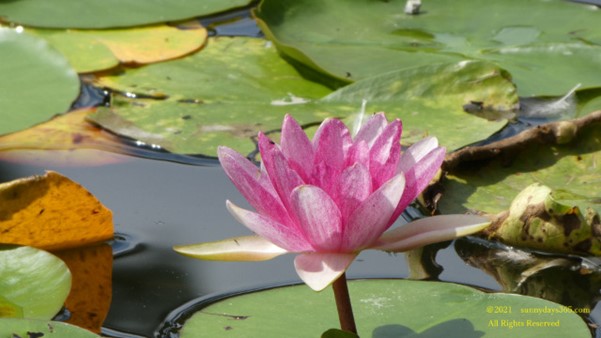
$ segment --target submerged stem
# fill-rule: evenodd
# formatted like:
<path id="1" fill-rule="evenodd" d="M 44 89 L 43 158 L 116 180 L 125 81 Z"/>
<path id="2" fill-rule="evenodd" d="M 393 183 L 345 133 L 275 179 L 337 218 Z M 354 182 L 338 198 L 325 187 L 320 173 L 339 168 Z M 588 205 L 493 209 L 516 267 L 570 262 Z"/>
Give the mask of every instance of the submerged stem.
<path id="1" fill-rule="evenodd" d="M 351 332 L 357 334 L 357 330 L 356 327 L 351 303 L 345 273 L 343 273 L 339 278 L 334 281 L 333 286 L 334 294 L 338 312 L 341 329 L 345 331 Z"/>

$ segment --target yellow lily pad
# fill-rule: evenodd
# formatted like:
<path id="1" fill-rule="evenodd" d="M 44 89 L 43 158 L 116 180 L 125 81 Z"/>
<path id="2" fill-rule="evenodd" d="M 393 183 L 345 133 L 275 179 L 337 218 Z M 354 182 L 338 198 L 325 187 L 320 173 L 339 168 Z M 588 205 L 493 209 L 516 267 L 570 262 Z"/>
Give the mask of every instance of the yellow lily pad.
<path id="1" fill-rule="evenodd" d="M 103 323 L 108 314 L 112 298 L 112 248 L 108 243 L 61 251 L 54 254 L 64 261 L 72 274 L 72 286 L 68 297 L 65 302 L 65 306 L 72 315 L 66 322 L 99 334 Z"/>
<path id="2" fill-rule="evenodd" d="M 88 115 L 95 112 L 96 108 L 83 108 L 69 113 L 56 116 L 48 121 L 18 132 L 0 136 L 0 159 L 10 161 L 22 163 L 33 163 L 37 165 L 41 163 L 49 163 L 55 165 L 67 165 L 72 164 L 90 166 L 121 162 L 130 158 L 114 153 L 129 153 L 118 137 L 86 121 Z"/>
<path id="3" fill-rule="evenodd" d="M 98 30 L 80 30 L 40 29 L 26 28 L 27 31 L 45 39 L 65 56 L 78 73 L 94 72 L 111 68 L 116 66 L 120 63 L 137 64 L 145 64 L 174 59 L 190 53 L 203 46 L 207 38 L 207 30 L 199 25 L 192 27 L 188 25 L 183 29 L 166 25 L 154 25 L 131 28 Z"/>

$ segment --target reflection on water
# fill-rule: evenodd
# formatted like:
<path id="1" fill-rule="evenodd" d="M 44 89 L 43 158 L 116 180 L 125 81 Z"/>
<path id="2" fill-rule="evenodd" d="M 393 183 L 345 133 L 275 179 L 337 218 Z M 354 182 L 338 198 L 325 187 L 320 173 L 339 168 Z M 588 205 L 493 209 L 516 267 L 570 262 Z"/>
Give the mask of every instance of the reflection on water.
<path id="1" fill-rule="evenodd" d="M 455 242 L 455 246 L 458 253 L 467 263 L 484 271 L 494 278 L 505 292 L 516 293 L 546 299 L 563 305 L 578 312 L 584 319 L 592 323 L 591 327 L 597 328 L 595 323 L 600 321 L 600 309 L 594 310 L 601 297 L 601 262 L 596 258 L 586 258 L 575 256 L 538 254 L 507 246 L 500 243 L 493 243 L 477 238 L 463 238 Z"/>

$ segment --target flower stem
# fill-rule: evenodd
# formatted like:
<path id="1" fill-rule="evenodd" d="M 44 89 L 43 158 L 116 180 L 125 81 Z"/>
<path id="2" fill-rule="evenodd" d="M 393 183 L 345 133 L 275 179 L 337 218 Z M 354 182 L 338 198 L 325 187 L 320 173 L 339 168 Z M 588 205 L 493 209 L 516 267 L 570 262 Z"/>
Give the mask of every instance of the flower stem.
<path id="1" fill-rule="evenodd" d="M 343 273 L 339 278 L 334 281 L 333 285 L 333 289 L 338 312 L 340 324 L 343 331 L 351 332 L 357 334 L 357 330 L 356 327 L 351 303 L 345 273 Z"/>

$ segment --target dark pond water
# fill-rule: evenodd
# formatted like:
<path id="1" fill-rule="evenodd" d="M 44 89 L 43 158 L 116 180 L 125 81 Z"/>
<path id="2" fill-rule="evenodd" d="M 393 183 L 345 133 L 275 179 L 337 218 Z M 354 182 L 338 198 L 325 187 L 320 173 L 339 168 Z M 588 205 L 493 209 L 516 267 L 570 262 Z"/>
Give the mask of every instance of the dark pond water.
<path id="1" fill-rule="evenodd" d="M 227 178 L 215 160 L 199 158 L 187 158 L 138 148 L 135 153 L 153 158 L 149 159 L 119 155 L 123 162 L 98 166 L 76 167 L 47 164 L 27 165 L 0 161 L 0 182 L 42 173 L 46 170 L 55 170 L 82 184 L 113 211 L 115 228 L 119 235 L 113 246 L 114 252 L 112 283 L 112 302 L 104 327 L 104 335 L 116 337 L 157 337 L 159 330 L 166 332 L 175 331 L 163 323 L 174 310 L 193 300 L 212 295 L 278 284 L 300 282 L 293 268 L 293 255 L 286 255 L 267 262 L 243 263 L 205 262 L 181 256 L 171 250 L 173 245 L 216 240 L 248 234 L 246 228 L 235 221 L 225 208 L 225 200 L 229 199 L 243 207 L 249 206 Z M 462 283 L 496 291 L 506 289 L 502 284 L 513 275 L 503 270 L 504 265 L 511 272 L 527 269 L 529 263 L 523 261 L 519 267 L 514 267 L 506 261 L 519 254 L 496 247 L 490 248 L 467 241 L 462 241 L 441 249 L 434 257 L 439 266 L 427 265 L 438 272 L 430 279 Z M 542 279 L 521 285 L 516 291 L 558 300 L 567 305 L 596 305 L 601 287 L 600 279 L 577 273 L 581 259 L 569 259 L 566 265 L 538 274 Z M 368 251 L 362 253 L 348 271 L 349 278 L 386 277 L 406 278 L 411 274 L 404 254 L 392 255 L 377 251 Z M 212 30 L 212 34 L 261 36 L 260 32 L 245 10 L 206 19 L 202 22 Z M 601 308 L 596 306 L 590 316 L 594 322 L 601 322 Z M 408 218 L 418 215 L 414 209 L 403 217 Z M 86 153 L 92 150 L 77 150 Z"/>
<path id="2" fill-rule="evenodd" d="M 12 163 L 0 163 L 0 182 L 35 174 L 40 174 L 49 169 L 58 171 L 83 185 L 113 211 L 116 230 L 123 238 L 114 246 L 117 253 L 128 244 L 131 250 L 116 254 L 113 264 L 112 304 L 105 325 L 105 334 L 120 337 L 152 337 L 171 311 L 186 303 L 199 297 L 276 284 L 300 281 L 293 270 L 292 255 L 285 255 L 270 261 L 255 263 L 232 263 L 200 261 L 178 255 L 170 249 L 173 245 L 215 240 L 247 234 L 248 230 L 236 222 L 226 210 L 224 202 L 229 199 L 242 206 L 248 206 L 218 165 L 198 166 L 128 157 L 125 162 L 95 167 L 26 166 Z M 503 289 L 496 280 L 483 270 L 468 265 L 457 253 L 455 246 L 451 245 L 436 254 L 436 261 L 443 268 L 437 279 L 473 285 L 493 290 Z M 348 272 L 349 278 L 380 277 L 408 277 L 409 271 L 404 255 L 391 255 L 377 251 L 362 252 Z M 601 317 L 601 310 L 597 309 L 591 316 L 598 321 Z M 583 288 L 579 283 L 565 286 L 565 288 Z"/>

